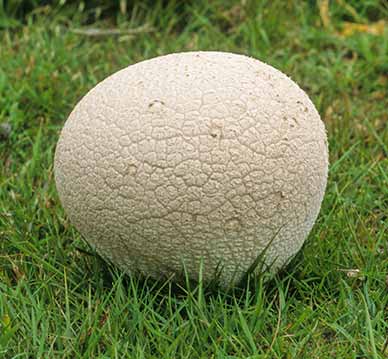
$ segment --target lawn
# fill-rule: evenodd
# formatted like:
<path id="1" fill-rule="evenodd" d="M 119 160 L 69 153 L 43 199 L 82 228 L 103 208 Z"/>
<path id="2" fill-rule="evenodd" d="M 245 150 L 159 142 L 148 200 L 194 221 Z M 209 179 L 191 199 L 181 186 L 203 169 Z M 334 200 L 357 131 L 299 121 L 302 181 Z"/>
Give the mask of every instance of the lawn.
<path id="1" fill-rule="evenodd" d="M 0 358 L 383 358 L 388 356 L 388 7 L 387 1 L 365 0 L 299 1 L 295 0 L 131 1 L 52 1 L 57 5 L 37 5 L 38 1 L 0 1 Z M 53 155 L 61 127 L 75 104 L 90 88 L 110 74 L 132 63 L 167 53 L 191 50 L 219 50 L 247 54 L 270 64 L 292 77 L 311 97 L 325 123 L 328 133 L 331 163 L 327 191 L 317 223 L 301 251 L 285 269 L 273 279 L 264 275 L 251 281 L 250 285 L 231 292 L 212 290 L 201 285 L 178 288 L 171 283 L 126 276 L 93 254 L 66 217 L 58 199 L 53 178 Z"/>

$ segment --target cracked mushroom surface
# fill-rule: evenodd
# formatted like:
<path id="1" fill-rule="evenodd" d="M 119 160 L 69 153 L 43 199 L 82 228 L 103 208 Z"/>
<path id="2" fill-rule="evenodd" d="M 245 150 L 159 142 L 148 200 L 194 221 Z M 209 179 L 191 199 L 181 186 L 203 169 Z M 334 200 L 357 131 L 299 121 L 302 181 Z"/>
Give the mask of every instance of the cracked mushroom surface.
<path id="1" fill-rule="evenodd" d="M 326 185 L 328 169 L 328 152 L 325 128 L 315 107 L 303 90 L 284 74 L 270 66 L 247 56 L 218 52 L 187 52 L 158 57 L 132 65 L 112 75 L 90 90 L 72 111 L 62 130 L 55 153 L 55 176 L 57 188 L 63 206 L 71 221 L 87 241 L 103 256 L 130 273 L 137 272 L 157 278 L 181 274 L 184 266 L 190 277 L 196 280 L 203 260 L 203 280 L 212 280 L 217 271 L 222 285 L 228 285 L 239 280 L 265 248 L 265 263 L 275 272 L 287 263 L 298 252 L 317 218 Z"/>

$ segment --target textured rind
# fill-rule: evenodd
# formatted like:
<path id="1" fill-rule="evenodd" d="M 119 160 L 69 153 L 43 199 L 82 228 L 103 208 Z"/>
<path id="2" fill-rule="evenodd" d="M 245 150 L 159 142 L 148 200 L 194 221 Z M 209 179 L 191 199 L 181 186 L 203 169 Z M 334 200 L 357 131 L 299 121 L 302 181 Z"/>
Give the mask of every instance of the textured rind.
<path id="1" fill-rule="evenodd" d="M 203 261 L 203 278 L 210 281 L 221 268 L 220 281 L 225 285 L 238 280 L 266 247 L 265 260 L 272 271 L 278 270 L 300 249 L 318 214 L 326 186 L 328 166 L 328 151 L 324 125 L 308 96 L 289 78 L 277 70 L 255 59 L 236 54 L 216 52 L 189 52 L 162 56 L 130 66 L 112 75 L 97 85 L 78 103 L 66 122 L 57 145 L 55 157 L 55 177 L 60 199 L 72 223 L 99 253 L 129 272 L 138 271 L 144 274 L 159 277 L 181 274 L 184 262 L 187 273 L 195 280 Z"/>

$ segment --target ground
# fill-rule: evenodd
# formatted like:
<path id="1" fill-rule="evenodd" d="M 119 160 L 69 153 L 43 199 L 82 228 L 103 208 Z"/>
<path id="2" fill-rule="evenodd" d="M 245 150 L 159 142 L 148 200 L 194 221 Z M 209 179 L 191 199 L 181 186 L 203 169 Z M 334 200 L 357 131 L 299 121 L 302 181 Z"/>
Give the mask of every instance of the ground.
<path id="1" fill-rule="evenodd" d="M 53 1 L 51 5 L 38 5 L 38 1 L 0 1 L 0 358 L 367 358 L 383 358 L 388 356 L 388 8 L 385 0 L 259 1 L 185 1 L 102 2 Z M 310 95 L 327 127 L 331 162 L 327 191 L 318 220 L 303 249 L 287 268 L 272 279 L 265 276 L 252 279 L 250 285 L 229 293 L 201 286 L 178 288 L 170 283 L 125 276 L 93 254 L 69 222 L 58 200 L 53 179 L 53 154 L 60 129 L 74 105 L 91 87 L 111 73 L 132 63 L 166 53 L 201 49 L 229 51 L 251 55 L 276 67 L 290 76 Z"/>

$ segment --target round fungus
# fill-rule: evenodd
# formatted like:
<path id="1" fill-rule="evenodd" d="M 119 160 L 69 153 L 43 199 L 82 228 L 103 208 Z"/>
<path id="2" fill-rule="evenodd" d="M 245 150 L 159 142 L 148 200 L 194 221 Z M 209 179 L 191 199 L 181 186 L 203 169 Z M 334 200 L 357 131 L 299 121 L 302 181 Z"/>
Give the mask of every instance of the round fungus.
<path id="1" fill-rule="evenodd" d="M 325 128 L 315 107 L 303 90 L 284 74 L 270 66 L 248 56 L 219 52 L 189 52 L 161 56 L 132 65 L 112 75 L 90 90 L 72 111 L 62 130 L 55 154 L 55 179 L 61 202 L 71 221 L 88 242 L 104 257 L 130 273 L 138 272 L 157 278 L 171 276 L 179 277 L 184 270 L 195 281 L 201 271 L 205 281 L 218 277 L 222 286 L 236 283 L 261 257 L 266 268 L 274 272 L 289 262 L 301 247 L 317 217 L 326 186 L 328 167 L 328 152 Z"/>

